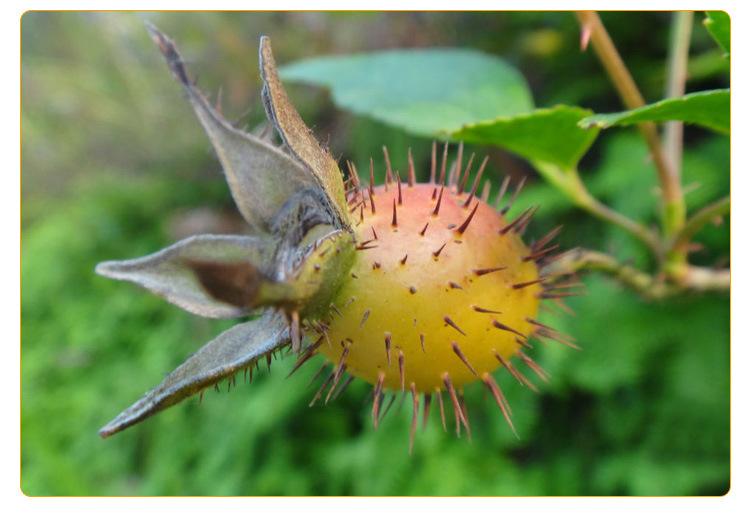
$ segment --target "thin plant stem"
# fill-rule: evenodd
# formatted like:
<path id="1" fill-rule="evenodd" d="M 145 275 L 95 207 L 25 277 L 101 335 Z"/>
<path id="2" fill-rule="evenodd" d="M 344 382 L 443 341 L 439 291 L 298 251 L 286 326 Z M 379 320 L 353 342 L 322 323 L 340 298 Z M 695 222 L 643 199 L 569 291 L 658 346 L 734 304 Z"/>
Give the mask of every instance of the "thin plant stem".
<path id="1" fill-rule="evenodd" d="M 645 106 L 645 101 L 596 12 L 592 11 L 576 11 L 584 35 L 583 42 L 590 41 L 593 47 L 614 85 L 626 108 L 633 109 Z M 663 194 L 662 221 L 665 235 L 669 236 L 680 229 L 684 223 L 685 215 L 684 199 L 680 181 L 664 155 L 656 125 L 650 121 L 637 125 L 647 144 L 655 164 Z"/>
<path id="2" fill-rule="evenodd" d="M 670 42 L 670 48 L 668 60 L 668 77 L 665 98 L 676 98 L 685 95 L 685 84 L 687 76 L 687 66 L 693 17 L 693 11 L 679 11 L 673 14 L 672 31 Z M 676 176 L 681 180 L 682 156 L 683 123 L 679 121 L 672 121 L 664 124 L 664 147 L 667 158 Z"/>
<path id="3" fill-rule="evenodd" d="M 564 275 L 585 270 L 594 270 L 605 273 L 617 279 L 648 300 L 660 300 L 681 294 L 687 290 L 702 291 L 728 291 L 730 287 L 730 271 L 726 269 L 716 269 L 686 265 L 684 277 L 678 282 L 669 282 L 638 269 L 631 265 L 622 263 L 609 254 L 592 250 L 578 248 L 564 253 L 548 264 L 543 267 L 542 272 L 547 276 Z"/>
<path id="4" fill-rule="evenodd" d="M 542 269 L 544 275 L 568 274 L 588 270 L 594 270 L 605 273 L 614 277 L 648 299 L 662 298 L 670 295 L 677 286 L 661 281 L 657 281 L 649 274 L 630 265 L 621 263 L 617 259 L 610 255 L 599 251 L 577 248 L 564 253 Z"/>
<path id="5" fill-rule="evenodd" d="M 643 242 L 649 246 L 652 251 L 657 257 L 661 257 L 660 244 L 660 240 L 656 234 L 645 226 L 635 221 L 608 207 L 591 196 L 584 207 L 592 214 L 612 224 L 620 227 L 626 230 Z"/>
<path id="6" fill-rule="evenodd" d="M 702 228 L 707 224 L 718 218 L 722 217 L 730 212 L 730 197 L 728 196 L 704 207 L 689 218 L 679 233 L 676 234 L 670 246 L 670 250 L 674 252 L 687 253 L 687 248 L 693 236 Z"/>
<path id="7" fill-rule="evenodd" d="M 596 217 L 625 230 L 648 246 L 654 254 L 660 257 L 662 253 L 660 240 L 656 233 L 640 223 L 631 219 L 601 203 L 587 190 L 575 168 L 562 170 L 558 167 L 542 161 L 530 161 L 539 173 L 563 192 L 579 207 Z"/>

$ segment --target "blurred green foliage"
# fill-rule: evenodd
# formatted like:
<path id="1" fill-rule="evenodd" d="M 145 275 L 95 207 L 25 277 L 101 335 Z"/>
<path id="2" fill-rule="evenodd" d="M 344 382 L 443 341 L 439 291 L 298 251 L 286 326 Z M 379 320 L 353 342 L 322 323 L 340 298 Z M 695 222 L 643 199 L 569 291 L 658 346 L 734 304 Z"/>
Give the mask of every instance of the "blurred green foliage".
<path id="1" fill-rule="evenodd" d="M 529 113 L 533 108 L 533 98 L 524 77 L 514 68 L 498 57 L 468 50 L 452 49 L 391 50 L 377 53 L 337 56 L 327 56 L 299 61 L 282 67 L 279 71 L 281 79 L 287 82 L 302 82 L 330 88 L 333 102 L 338 106 L 407 130 L 411 133 L 432 137 L 440 130 L 444 131 L 478 121 Z"/>
<path id="2" fill-rule="evenodd" d="M 21 489 L 28 495 L 659 495 L 724 494 L 729 488 L 729 299 L 723 295 L 702 295 L 649 304 L 599 274 L 583 277 L 589 295 L 567 301 L 576 317 L 547 312 L 544 320 L 576 338 L 582 353 L 560 345 L 539 345 L 533 356 L 553 376 L 537 395 L 502 373 L 497 377 L 513 409 L 518 440 L 479 387 L 467 390 L 472 441 L 442 431 L 435 404 L 427 429 L 416 436 L 413 456 L 408 454 L 411 406 L 395 404 L 377 431 L 370 426 L 367 384 L 357 381 L 331 405 L 307 408 L 316 388 L 306 386 L 318 367 L 314 361 L 286 379 L 295 359 L 281 359 L 254 372 L 252 383 L 206 393 L 200 406 L 196 397 L 108 440 L 100 441 L 95 431 L 230 323 L 197 318 L 131 285 L 94 276 L 96 261 L 147 255 L 193 230 L 236 231 L 241 227 L 211 148 L 141 24 L 147 18 L 177 41 L 202 90 L 214 94 L 222 87 L 223 110 L 230 119 L 251 108 L 245 121 L 251 129 L 263 122 L 255 43 L 263 32 L 271 36 L 278 63 L 309 56 L 399 47 L 467 47 L 502 56 L 519 68 L 530 82 L 537 106 L 553 106 L 558 100 L 604 112 L 620 109 L 593 55 L 578 51 L 578 25 L 568 13 L 26 13 L 22 19 L 22 393 Z M 293 85 L 289 90 L 302 115 L 322 139 L 331 134 L 331 148 L 364 169 L 371 155 L 382 174 L 381 145 L 388 145 L 394 167 L 403 169 L 410 146 L 424 179 L 430 142 L 334 109 L 323 90 Z M 645 147 L 632 128 L 603 134 L 582 165 L 589 190 L 612 207 L 647 223 L 656 221 L 654 174 Z M 532 239 L 562 223 L 561 246 L 604 248 L 636 263 L 650 259 L 644 249 L 622 232 L 582 214 L 532 176 L 514 209 L 538 202 L 543 206 L 528 233 Z M 663 13 L 602 13 L 602 18 L 649 102 L 661 97 L 669 16 Z M 690 210 L 729 192 L 729 139 L 687 126 L 684 178 Z M 712 63 L 722 52 L 696 19 L 688 91 L 728 86 L 728 64 Z M 708 266 L 729 258 L 729 228 L 725 225 L 705 228 L 697 238 L 703 246 L 694 261 Z M 474 148 L 492 156 L 487 175 L 496 185 L 505 171 L 517 177 L 530 172 L 523 162 L 496 150 Z"/>

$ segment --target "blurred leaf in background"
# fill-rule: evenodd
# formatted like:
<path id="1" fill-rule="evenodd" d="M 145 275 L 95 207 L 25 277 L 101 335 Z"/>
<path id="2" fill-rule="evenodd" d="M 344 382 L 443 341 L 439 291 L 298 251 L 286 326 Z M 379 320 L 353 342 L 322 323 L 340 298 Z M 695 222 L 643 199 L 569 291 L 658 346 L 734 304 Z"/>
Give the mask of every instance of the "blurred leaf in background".
<path id="1" fill-rule="evenodd" d="M 460 127 L 464 124 L 497 117 L 528 113 L 533 107 L 533 100 L 525 80 L 517 70 L 495 56 L 459 49 L 438 50 L 392 50 L 378 53 L 316 58 L 294 63 L 279 70 L 282 80 L 306 82 L 330 88 L 335 103 L 356 113 L 370 116 L 387 123 L 403 127 L 409 132 L 433 138 L 438 132 Z"/>
<path id="2" fill-rule="evenodd" d="M 578 26 L 572 13 L 325 13 L 321 12 L 253 13 L 26 13 L 22 20 L 22 205 L 21 488 L 28 495 L 722 495 L 729 488 L 729 301 L 725 295 L 705 295 L 649 304 L 601 275 L 584 276 L 589 295 L 568 301 L 576 317 L 546 313 L 546 320 L 575 337 L 583 352 L 556 345 L 537 347 L 538 362 L 553 376 L 537 395 L 505 374 L 497 377 L 513 410 L 518 440 L 479 389 L 466 390 L 473 441 L 443 432 L 435 407 L 425 431 L 416 435 L 413 455 L 407 454 L 411 411 L 395 404 L 377 431 L 372 429 L 365 400 L 370 388 L 357 380 L 332 405 L 307 408 L 316 388 L 306 386 L 317 370 L 315 361 L 286 379 L 295 359 L 281 359 L 253 373 L 252 383 L 206 393 L 201 404 L 194 398 L 103 442 L 96 430 L 228 324 L 196 318 L 130 285 L 108 281 L 92 274 L 96 261 L 145 255 L 194 232 L 237 233 L 243 229 L 209 144 L 143 27 L 146 18 L 175 39 L 202 89 L 216 102 L 220 88 L 224 115 L 260 132 L 265 126 L 257 64 L 258 36 L 270 35 L 279 64 L 306 58 L 392 49 L 458 48 L 500 57 L 521 71 L 538 106 L 575 105 L 601 113 L 622 110 L 593 56 L 579 52 Z M 431 141 L 337 109 L 324 89 L 289 83 L 291 99 L 320 139 L 330 138 L 332 150 L 365 169 L 371 156 L 383 181 L 382 145 L 387 145 L 395 168 L 405 170 L 407 149 L 412 147 L 420 178 L 426 179 Z M 491 156 L 486 176 L 497 188 L 504 173 L 530 177 L 510 216 L 534 202 L 542 205 L 527 234 L 533 240 L 562 223 L 561 247 L 603 247 L 623 260 L 646 261 L 649 254 L 620 231 L 582 214 L 536 177 L 524 161 L 496 148 L 468 145 L 466 149 Z M 653 171 L 632 128 L 603 132 L 579 165 L 591 191 L 608 204 L 647 223 L 656 220 Z M 659 100 L 663 86 L 669 13 L 607 13 L 601 15 L 649 102 Z M 689 209 L 730 191 L 728 138 L 688 125 L 684 177 Z M 728 88 L 728 62 L 714 64 L 722 51 L 696 18 L 687 91 Z M 727 225 L 703 229 L 696 259 L 709 266 L 729 257 L 729 231 Z"/>

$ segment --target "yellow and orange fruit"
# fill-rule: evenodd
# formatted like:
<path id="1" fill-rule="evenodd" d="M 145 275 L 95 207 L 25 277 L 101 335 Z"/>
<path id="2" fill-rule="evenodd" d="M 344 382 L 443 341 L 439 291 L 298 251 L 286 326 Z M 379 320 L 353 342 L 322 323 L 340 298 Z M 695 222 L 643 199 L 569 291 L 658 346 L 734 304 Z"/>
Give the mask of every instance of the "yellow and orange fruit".
<path id="1" fill-rule="evenodd" d="M 383 393 L 387 390 L 411 393 L 416 411 L 421 399 L 427 409 L 434 393 L 442 405 L 444 391 L 453 404 L 456 420 L 469 429 L 461 389 L 480 380 L 490 391 L 511 427 L 510 409 L 492 373 L 503 366 L 522 382 L 530 384 L 513 365 L 518 358 L 545 379 L 545 374 L 523 351 L 531 347 L 529 339 L 539 335 L 570 342 L 537 320 L 540 300 L 557 295 L 547 290 L 537 264 L 555 247 L 544 248 L 556 231 L 529 248 L 520 237 L 536 209 L 530 207 L 512 221 L 504 218 L 511 201 L 501 212 L 476 194 L 483 165 L 470 187 L 466 187 L 471 163 L 462 174 L 459 157 L 446 184 L 444 155 L 440 179 L 425 183 L 416 183 L 410 158 L 408 180 L 404 183 L 388 169 L 385 185 L 362 187 L 353 171 L 347 196 L 353 222 L 355 254 L 351 270 L 334 295 L 328 314 L 316 322 L 308 323 L 306 333 L 312 343 L 302 360 L 317 352 L 324 355 L 334 366 L 315 398 L 330 399 L 347 375 L 365 380 L 374 386 L 373 417 L 377 426 Z"/>

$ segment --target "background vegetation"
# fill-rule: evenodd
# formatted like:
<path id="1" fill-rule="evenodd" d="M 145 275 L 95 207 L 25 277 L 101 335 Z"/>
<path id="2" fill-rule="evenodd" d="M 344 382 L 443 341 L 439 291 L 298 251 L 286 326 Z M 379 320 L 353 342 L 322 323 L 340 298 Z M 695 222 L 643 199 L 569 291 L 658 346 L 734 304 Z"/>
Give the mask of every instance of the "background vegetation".
<path id="1" fill-rule="evenodd" d="M 513 409 L 518 440 L 480 388 L 467 391 L 473 440 L 443 432 L 435 412 L 408 455 L 410 408 L 393 409 L 375 432 L 365 402 L 370 387 L 358 381 L 331 405 L 307 408 L 316 388 L 306 386 L 318 367 L 312 363 L 285 379 L 295 360 L 285 358 L 254 374 L 252 384 L 206 393 L 201 406 L 194 398 L 108 440 L 98 440 L 97 430 L 229 323 L 196 318 L 131 285 L 94 276 L 95 262 L 145 255 L 193 232 L 242 232 L 242 226 L 208 142 L 142 25 L 146 18 L 176 40 L 202 90 L 213 95 L 221 88 L 223 112 L 230 120 L 243 114 L 250 130 L 263 123 L 256 52 L 259 35 L 270 35 L 279 64 L 313 56 L 390 48 L 457 46 L 502 56 L 523 72 L 540 107 L 562 102 L 604 112 L 622 110 L 596 58 L 579 50 L 579 25 L 570 13 L 27 13 L 22 20 L 22 491 L 29 495 L 721 495 L 729 489 L 729 300 L 726 294 L 691 295 L 649 303 L 604 275 L 584 275 L 588 295 L 567 301 L 576 317 L 548 313 L 547 321 L 576 338 L 582 353 L 559 345 L 538 346 L 534 358 L 553 376 L 537 395 L 502 373 L 498 378 Z M 497 185 L 506 173 L 530 178 L 513 214 L 531 203 L 543 204 L 527 234 L 535 239 L 562 223 L 561 246 L 599 248 L 636 263 L 648 262 L 649 254 L 627 234 L 581 213 L 535 175 L 524 162 L 495 148 L 475 147 L 480 155 L 490 154 L 489 176 Z M 430 142 L 334 108 L 325 90 L 292 84 L 288 89 L 300 112 L 321 139 L 330 134 L 331 150 L 365 168 L 371 155 L 383 173 L 381 145 L 388 145 L 393 165 L 403 170 L 411 146 L 425 178 Z M 605 203 L 644 223 L 655 223 L 655 175 L 642 142 L 633 128 L 604 131 L 579 168 L 590 191 Z M 669 13 L 602 13 L 602 18 L 649 103 L 663 98 Z M 687 126 L 683 174 L 689 210 L 729 193 L 729 138 Z M 697 16 L 693 32 L 687 92 L 729 86 L 729 65 Z M 726 224 L 702 229 L 693 262 L 704 266 L 728 264 L 729 230 Z"/>

